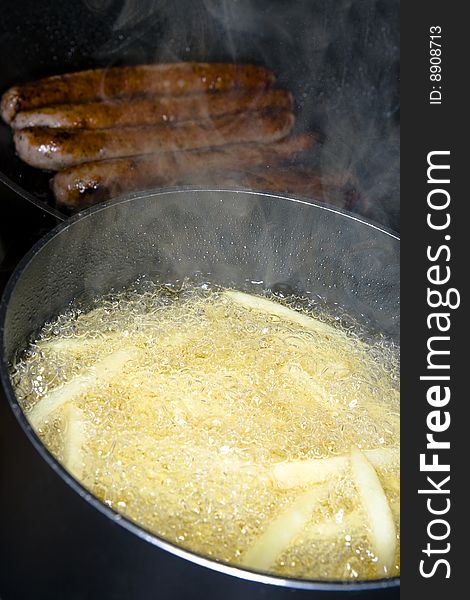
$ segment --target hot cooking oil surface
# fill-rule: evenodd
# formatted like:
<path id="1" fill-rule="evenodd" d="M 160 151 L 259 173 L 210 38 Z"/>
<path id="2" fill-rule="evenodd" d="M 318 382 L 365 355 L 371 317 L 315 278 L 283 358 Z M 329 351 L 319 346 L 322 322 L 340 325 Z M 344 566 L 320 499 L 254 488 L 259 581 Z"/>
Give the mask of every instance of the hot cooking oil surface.
<path id="1" fill-rule="evenodd" d="M 213 287 L 147 285 L 146 291 L 124 292 L 99 300 L 91 310 L 72 309 L 44 327 L 39 336 L 13 368 L 12 376 L 21 405 L 44 443 L 75 477 L 103 502 L 167 540 L 218 560 L 287 576 L 314 579 L 366 579 L 399 574 L 398 528 L 399 524 L 398 486 L 399 400 L 396 349 L 382 341 L 368 345 L 355 334 L 282 305 L 277 299 L 267 296 L 262 299 Z M 382 509 L 371 507 L 361 492 L 361 476 L 350 452 L 357 450 L 377 481 Z M 379 530 L 388 514 L 388 542 Z"/>

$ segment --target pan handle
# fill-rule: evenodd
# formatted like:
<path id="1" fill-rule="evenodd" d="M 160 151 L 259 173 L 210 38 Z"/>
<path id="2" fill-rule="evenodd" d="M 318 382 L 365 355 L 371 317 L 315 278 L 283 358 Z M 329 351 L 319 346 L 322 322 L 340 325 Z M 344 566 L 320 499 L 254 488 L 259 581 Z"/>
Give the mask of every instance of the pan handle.
<path id="1" fill-rule="evenodd" d="M 36 198 L 32 198 L 5 177 L 0 174 L 0 292 L 7 278 L 18 262 L 37 240 L 67 218 L 67 216 L 46 205 Z"/>
<path id="2" fill-rule="evenodd" d="M 3 203 L 3 198 L 7 196 L 11 197 L 13 202 L 15 196 L 19 196 L 22 200 L 16 200 L 23 203 L 25 201 L 35 206 L 37 210 L 56 218 L 56 224 L 67 219 L 67 214 L 56 209 L 50 206 L 43 201 L 23 189 L 0 171 L 0 195 Z"/>

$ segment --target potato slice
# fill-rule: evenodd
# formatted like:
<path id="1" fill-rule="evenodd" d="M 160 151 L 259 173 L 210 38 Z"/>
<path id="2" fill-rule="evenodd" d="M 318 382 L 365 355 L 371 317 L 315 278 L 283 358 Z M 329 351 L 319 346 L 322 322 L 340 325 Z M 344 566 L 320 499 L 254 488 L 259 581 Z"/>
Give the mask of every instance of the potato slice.
<path id="1" fill-rule="evenodd" d="M 74 355 L 86 353 L 93 349 L 96 345 L 97 339 L 90 337 L 81 337 L 77 338 L 71 337 L 64 337 L 56 340 L 52 339 L 45 341 L 38 342 L 38 349 L 42 351 L 51 352 L 55 354 L 64 355 L 70 354 Z M 111 333 L 106 336 L 106 340 L 113 344 L 115 342 L 121 337 L 114 333 Z"/>
<path id="2" fill-rule="evenodd" d="M 342 532 L 349 530 L 354 527 L 363 520 L 362 511 L 356 509 L 345 515 L 341 521 L 338 521 L 333 518 L 326 519 L 311 525 L 306 532 L 306 538 L 319 540 L 317 539 L 327 540 L 333 538 L 338 539 Z"/>
<path id="3" fill-rule="evenodd" d="M 63 461 L 66 468 L 76 479 L 80 480 L 83 473 L 83 454 L 82 450 L 87 436 L 86 427 L 86 420 L 83 411 L 69 402 L 64 409 L 64 415 L 66 422 L 66 427 L 64 439 L 63 454 Z"/>
<path id="4" fill-rule="evenodd" d="M 56 410 L 81 394 L 89 388 L 97 384 L 101 381 L 105 381 L 119 374 L 124 365 L 135 356 L 136 350 L 129 348 L 114 352 L 94 365 L 84 373 L 76 376 L 62 386 L 54 389 L 40 400 L 31 410 L 27 416 L 33 428 L 37 429 Z"/>
<path id="5" fill-rule="evenodd" d="M 275 483 L 282 488 L 290 488 L 303 485 L 308 485 L 321 483 L 334 476 L 340 474 L 347 464 L 347 458 L 344 456 L 330 457 L 332 458 L 293 461 L 276 463 L 272 468 L 272 472 Z"/>
<path id="6" fill-rule="evenodd" d="M 319 459 L 293 461 L 276 463 L 272 468 L 272 475 L 275 482 L 281 488 L 290 488 L 303 485 L 317 484 L 324 482 L 330 478 L 338 475 L 345 469 L 348 463 L 348 457 L 344 455 L 329 458 Z M 399 461 L 399 449 L 379 448 L 378 449 L 366 450 L 365 454 L 370 462 L 377 467 L 381 468 L 393 465 Z"/>
<path id="7" fill-rule="evenodd" d="M 247 309 L 254 310 L 286 320 L 300 325 L 309 330 L 319 333 L 338 335 L 340 332 L 327 324 L 312 318 L 307 315 L 266 298 L 245 293 L 234 290 L 228 290 L 224 292 L 224 296 L 233 302 Z"/>
<path id="8" fill-rule="evenodd" d="M 296 536 L 301 533 L 317 505 L 327 498 L 328 492 L 328 486 L 317 486 L 307 492 L 302 494 L 277 517 L 269 523 L 266 529 L 250 548 L 243 554 L 241 565 L 255 570 L 266 571 L 272 567 L 278 557 L 289 545 Z"/>
<path id="9" fill-rule="evenodd" d="M 378 559 L 377 570 L 379 575 L 388 576 L 393 566 L 397 542 L 396 530 L 391 509 L 383 489 L 373 466 L 364 453 L 354 447 L 351 451 L 351 466 L 355 483 L 358 490 L 361 502 L 367 515 L 373 550 Z"/>

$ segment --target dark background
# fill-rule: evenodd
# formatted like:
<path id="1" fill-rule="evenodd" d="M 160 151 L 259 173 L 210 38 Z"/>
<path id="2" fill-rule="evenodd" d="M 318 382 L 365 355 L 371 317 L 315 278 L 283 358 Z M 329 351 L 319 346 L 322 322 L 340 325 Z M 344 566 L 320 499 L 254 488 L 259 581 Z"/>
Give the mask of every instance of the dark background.
<path id="1" fill-rule="evenodd" d="M 401 471 L 401 553 L 402 567 L 401 578 L 403 598 L 435 600 L 460 598 L 469 594 L 464 591 L 468 576 L 468 386 L 468 193 L 468 145 L 465 126 L 468 122 L 468 101 L 462 91 L 464 83 L 461 66 L 466 49 L 462 43 L 467 37 L 467 22 L 459 5 L 429 0 L 424 8 L 416 3 L 403 3 L 401 11 L 402 71 L 401 100 L 403 105 L 401 166 L 402 220 L 401 265 L 401 451 L 403 457 Z M 439 515 L 431 515 L 426 505 L 427 495 L 418 495 L 418 489 L 429 489 L 428 474 L 419 470 L 419 454 L 426 452 L 427 416 L 432 408 L 426 401 L 426 392 L 431 382 L 420 382 L 419 377 L 426 374 L 428 337 L 436 335 L 436 327 L 429 328 L 426 316 L 435 311 L 427 304 L 427 287 L 437 288 L 428 281 L 427 270 L 432 264 L 427 257 L 427 246 L 435 249 L 447 242 L 451 250 L 450 261 L 439 260 L 442 271 L 449 265 L 451 280 L 440 288 L 444 295 L 446 288 L 455 287 L 460 291 L 462 300 L 460 308 L 453 310 L 441 307 L 436 310 L 449 313 L 451 326 L 445 348 L 451 350 L 445 364 L 450 364 L 451 399 L 446 409 L 450 411 L 451 424 L 448 430 L 440 434 L 443 441 L 450 441 L 451 449 L 440 453 L 439 462 L 450 461 L 451 510 L 441 517 L 449 520 L 451 531 L 449 538 L 441 541 L 431 540 L 427 530 L 428 523 Z M 442 186 L 452 194 L 448 211 L 451 217 L 450 227 L 444 231 L 433 231 L 427 224 L 427 193 L 441 186 L 427 184 L 427 156 L 430 151 L 450 150 L 450 185 Z M 433 83 L 430 79 L 430 26 L 441 26 L 442 70 L 442 105 L 429 105 L 428 100 Z M 426 558 L 426 571 L 439 558 L 448 559 L 451 565 L 451 578 L 445 579 L 446 570 L 440 564 L 434 576 L 427 579 L 419 575 L 419 562 Z M 442 550 L 450 542 L 450 553 L 424 555 L 428 542 L 434 550 Z M 442 481 L 435 472 L 435 482 Z M 437 499 L 431 504 L 437 508 Z"/>

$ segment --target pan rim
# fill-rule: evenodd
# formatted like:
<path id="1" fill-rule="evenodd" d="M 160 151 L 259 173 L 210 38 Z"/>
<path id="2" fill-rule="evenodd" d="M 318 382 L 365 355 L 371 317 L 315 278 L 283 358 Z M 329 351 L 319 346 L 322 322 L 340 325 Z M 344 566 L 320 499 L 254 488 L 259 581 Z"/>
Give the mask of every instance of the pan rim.
<path id="1" fill-rule="evenodd" d="M 0 381 L 3 387 L 8 404 L 21 428 L 31 444 L 50 468 L 80 497 L 106 517 L 148 543 L 179 558 L 189 561 L 201 567 L 251 582 L 307 591 L 356 592 L 396 588 L 400 586 L 400 576 L 370 580 L 339 581 L 335 580 L 309 580 L 283 577 L 251 570 L 214 560 L 176 545 L 148 531 L 101 502 L 65 470 L 43 444 L 32 428 L 17 400 L 8 373 L 8 363 L 4 352 L 0 351 Z M 189 186 L 159 190 L 147 190 L 124 195 L 88 208 L 64 220 L 39 240 L 26 254 L 17 265 L 8 282 L 0 302 L 0 349 L 4 348 L 5 321 L 9 302 L 16 284 L 33 257 L 52 240 L 74 224 L 114 205 L 127 203 L 144 197 L 185 194 L 189 192 L 207 192 L 227 194 L 245 194 L 292 202 L 335 213 L 368 226 L 400 242 L 400 238 L 395 232 L 355 214 L 326 204 L 299 198 L 249 190 L 202 188 Z"/>

